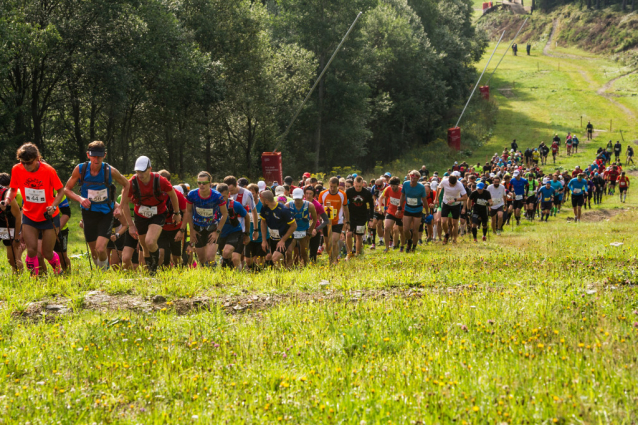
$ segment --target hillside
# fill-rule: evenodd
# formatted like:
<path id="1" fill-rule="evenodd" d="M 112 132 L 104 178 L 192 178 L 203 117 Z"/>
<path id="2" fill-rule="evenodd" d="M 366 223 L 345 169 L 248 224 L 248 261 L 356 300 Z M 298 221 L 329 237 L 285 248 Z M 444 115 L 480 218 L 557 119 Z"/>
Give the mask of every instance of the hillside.
<path id="1" fill-rule="evenodd" d="M 572 5 L 557 8 L 548 13 L 535 12 L 531 15 L 518 15 L 505 11 L 487 14 L 477 21 L 478 28 L 485 31 L 492 40 L 497 40 L 502 31 L 506 31 L 505 39 L 511 39 L 526 17 L 530 19 L 519 36 L 518 42 L 522 44 L 529 42 L 535 47 L 541 47 L 545 45 L 555 23 L 557 27 L 552 47 L 571 48 L 575 47 L 592 53 L 607 55 L 613 60 L 618 60 L 628 64 L 638 62 L 638 12 L 620 12 L 616 6 L 598 10 L 582 8 Z"/>

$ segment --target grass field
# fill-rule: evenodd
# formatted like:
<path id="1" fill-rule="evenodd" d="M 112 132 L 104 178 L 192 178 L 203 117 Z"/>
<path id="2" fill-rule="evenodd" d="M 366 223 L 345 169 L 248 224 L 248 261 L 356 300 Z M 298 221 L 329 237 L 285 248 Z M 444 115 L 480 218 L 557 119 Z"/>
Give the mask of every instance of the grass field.
<path id="1" fill-rule="evenodd" d="M 638 216 L 636 190 L 632 188 L 626 205 L 607 197 L 602 207 L 586 212 L 580 225 L 568 221 L 568 208 L 548 223 L 526 222 L 478 245 L 465 238 L 456 247 L 436 245 L 420 248 L 416 254 L 368 252 L 365 256 L 329 269 L 324 258 L 311 269 L 253 274 L 192 269 L 162 272 L 154 279 L 135 274 L 90 272 L 85 258 L 74 259 L 74 272 L 68 277 L 35 280 L 11 275 L 5 260 L 0 263 L 0 423 L 375 423 L 635 423 L 638 419 L 638 299 L 637 295 L 638 235 L 633 228 Z M 569 167 L 591 159 L 595 148 L 609 139 L 608 118 L 614 119 L 614 132 L 625 128 L 625 140 L 638 138 L 636 120 L 596 91 L 608 81 L 614 65 L 602 60 L 544 58 L 537 50 L 532 57 L 506 57 L 490 85 L 499 110 L 492 137 L 470 158 L 475 161 L 502 149 L 514 136 L 522 147 L 549 139 L 552 132 L 580 131 L 580 115 L 597 125 L 599 136 L 572 159 L 561 156 L 559 165 Z M 85 251 L 79 230 L 72 230 L 71 255 Z M 630 96 L 612 99 L 637 112 Z M 619 79 L 609 90 L 626 90 Z"/>

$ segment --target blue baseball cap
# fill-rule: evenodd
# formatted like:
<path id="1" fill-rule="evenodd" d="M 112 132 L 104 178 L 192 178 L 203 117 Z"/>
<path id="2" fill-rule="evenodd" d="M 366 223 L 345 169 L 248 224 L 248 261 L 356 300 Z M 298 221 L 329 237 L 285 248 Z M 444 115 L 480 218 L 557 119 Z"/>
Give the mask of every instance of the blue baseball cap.
<path id="1" fill-rule="evenodd" d="M 389 172 L 387 172 L 383 175 L 387 177 L 392 177 L 392 174 Z"/>
<path id="2" fill-rule="evenodd" d="M 477 185 L 477 189 L 483 189 L 485 188 L 485 184 L 483 182 L 479 182 Z"/>

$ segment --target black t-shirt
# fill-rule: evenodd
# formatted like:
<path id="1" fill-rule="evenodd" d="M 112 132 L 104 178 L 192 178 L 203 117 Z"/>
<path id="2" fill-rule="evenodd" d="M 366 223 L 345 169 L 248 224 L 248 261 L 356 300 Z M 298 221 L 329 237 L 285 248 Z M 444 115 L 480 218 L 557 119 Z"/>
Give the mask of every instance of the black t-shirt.
<path id="1" fill-rule="evenodd" d="M 367 190 L 363 189 L 359 192 L 353 187 L 346 190 L 346 196 L 348 200 L 348 208 L 351 222 L 354 221 L 361 223 L 366 221 L 373 216 L 374 209 L 374 202 L 372 194 Z"/>
<path id="2" fill-rule="evenodd" d="M 590 122 L 586 127 L 588 131 L 589 131 L 593 130 L 593 126 Z"/>
<path id="3" fill-rule="evenodd" d="M 492 169 L 492 166 L 490 165 L 485 165 L 483 168 L 483 172 L 486 173 L 490 173 Z"/>
<path id="4" fill-rule="evenodd" d="M 482 215 L 487 214 L 489 206 L 489 201 L 491 198 L 491 194 L 484 188 L 483 193 L 479 193 L 477 189 L 470 194 L 469 200 L 473 203 L 473 213 Z"/>
<path id="5" fill-rule="evenodd" d="M 419 172 L 421 177 L 429 177 L 429 170 L 426 169 L 426 170 L 421 169 Z"/>
<path id="6" fill-rule="evenodd" d="M 622 149 L 622 147 L 620 143 L 618 143 L 614 145 L 614 151 L 620 153 Z"/>

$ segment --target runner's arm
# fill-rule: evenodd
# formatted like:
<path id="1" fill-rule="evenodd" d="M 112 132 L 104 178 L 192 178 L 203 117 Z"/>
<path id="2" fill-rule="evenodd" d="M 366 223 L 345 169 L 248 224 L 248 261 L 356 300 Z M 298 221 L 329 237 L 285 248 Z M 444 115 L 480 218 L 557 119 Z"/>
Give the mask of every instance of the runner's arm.
<path id="1" fill-rule="evenodd" d="M 323 212 L 325 213 L 322 213 L 320 217 L 321 217 L 322 221 L 316 229 L 318 231 L 322 230 L 322 229 L 328 225 L 330 220 L 329 219 L 327 213 Z"/>
<path id="2" fill-rule="evenodd" d="M 317 219 L 317 213 L 314 204 L 310 203 L 309 204 L 309 210 L 311 218 L 311 222 L 308 231 L 310 234 L 313 231 L 316 225 Z"/>
<path id="3" fill-rule="evenodd" d="M 177 197 L 176 193 L 174 189 L 171 189 L 171 190 L 168 194 L 170 198 L 173 208 L 174 214 L 173 212 L 173 217 L 179 214 L 180 218 L 180 223 L 182 218 L 181 213 L 179 206 L 179 201 Z M 178 220 L 174 220 L 175 223 L 178 223 Z"/>
<path id="4" fill-rule="evenodd" d="M 64 197 L 65 191 L 63 190 L 59 190 L 51 205 L 52 206 L 47 207 L 47 212 L 52 215 L 58 207 L 61 202 L 63 197 Z"/>
<path id="5" fill-rule="evenodd" d="M 228 214 L 228 210 L 225 202 L 220 207 L 220 211 L 222 215 L 217 227 L 217 231 L 216 234 L 219 235 L 219 234 L 223 228 L 227 220 Z"/>
<path id="6" fill-rule="evenodd" d="M 427 195 L 424 197 L 422 197 L 422 203 L 425 209 L 426 213 L 426 215 L 429 214 L 429 206 L 427 202 Z"/>
<path id="7" fill-rule="evenodd" d="M 10 203 L 11 213 L 15 219 L 15 224 L 14 239 L 16 238 L 21 231 L 22 220 L 22 216 L 19 205 L 15 199 Z"/>
<path id="8" fill-rule="evenodd" d="M 345 227 L 344 231 L 346 231 L 349 229 L 350 225 L 350 220 L 349 209 L 347 205 L 343 205 L 344 216 L 345 220 Z"/>
<path id="9" fill-rule="evenodd" d="M 124 188 L 125 187 L 130 187 L 130 182 L 116 169 L 112 167 L 111 168 L 111 172 L 112 178 Z"/>
<path id="10" fill-rule="evenodd" d="M 193 227 L 193 221 L 192 223 L 193 217 L 192 211 L 193 209 L 193 204 L 187 202 L 187 207 L 183 217 L 181 227 L 180 225 L 180 230 L 182 230 L 185 232 L 187 225 L 190 225 L 191 230 Z"/>
<path id="11" fill-rule="evenodd" d="M 285 241 L 284 242 L 290 238 L 296 230 L 297 228 L 297 224 L 295 220 L 293 220 L 289 227 L 288 231 L 285 234 L 281 239 L 281 241 Z M 262 235 L 264 234 L 266 233 L 262 233 Z"/>
<path id="12" fill-rule="evenodd" d="M 68 198 L 76 202 L 80 203 L 83 207 L 87 208 L 91 208 L 91 201 L 87 199 L 82 197 L 74 192 L 73 189 L 77 183 L 80 177 L 79 165 L 74 168 L 71 176 L 67 182 L 63 191 Z"/>

